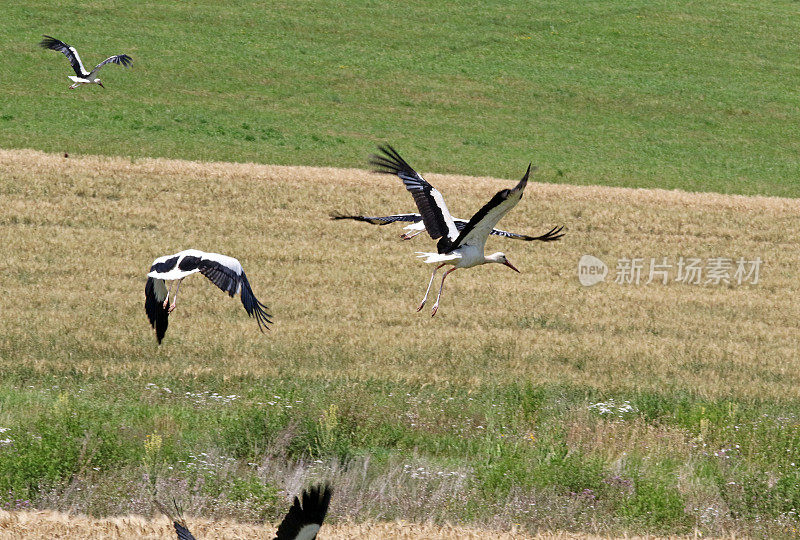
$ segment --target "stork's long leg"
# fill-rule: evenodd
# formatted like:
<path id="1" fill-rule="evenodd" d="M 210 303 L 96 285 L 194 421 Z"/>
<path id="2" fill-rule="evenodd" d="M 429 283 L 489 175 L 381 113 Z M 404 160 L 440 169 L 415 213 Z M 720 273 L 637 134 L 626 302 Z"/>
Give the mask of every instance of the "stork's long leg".
<path id="1" fill-rule="evenodd" d="M 435 316 L 438 309 L 440 299 L 442 292 L 445 279 L 451 272 L 455 271 L 455 266 L 444 273 L 441 284 L 439 292 L 435 303 L 432 309 L 432 317 Z"/>
<path id="2" fill-rule="evenodd" d="M 184 278 L 180 278 L 182 279 L 177 280 L 177 284 L 174 296 L 173 297 L 173 301 L 168 310 L 168 313 L 170 313 L 176 308 L 176 304 L 178 292 L 181 283 Z"/>
<path id="3" fill-rule="evenodd" d="M 167 294 L 163 302 L 163 308 L 167 308 L 169 304 L 169 299 L 172 292 L 172 288 L 176 282 L 172 281 L 168 289 Z"/>
<path id="4" fill-rule="evenodd" d="M 420 304 L 417 310 L 417 312 L 421 311 L 425 304 L 432 284 L 435 276 L 436 272 L 446 264 L 442 263 L 434 269 L 430 280 L 425 295 Z"/>
<path id="5" fill-rule="evenodd" d="M 401 237 L 404 240 L 409 240 L 417 236 L 423 232 L 425 231 L 416 231 L 414 232 L 410 232 L 402 234 Z"/>

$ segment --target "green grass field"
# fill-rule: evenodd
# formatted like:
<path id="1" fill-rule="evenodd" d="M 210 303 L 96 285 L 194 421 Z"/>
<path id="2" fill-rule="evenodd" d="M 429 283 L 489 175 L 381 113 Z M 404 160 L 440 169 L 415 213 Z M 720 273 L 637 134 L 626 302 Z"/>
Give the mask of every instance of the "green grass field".
<path id="1" fill-rule="evenodd" d="M 694 2 L 681 1 L 463 2 L 452 8 L 429 0 L 410 2 L 299 1 L 267 5 L 250 2 L 124 2 L 13 3 L 5 9 L 0 38 L 4 46 L 0 91 L 5 96 L 0 113 L 0 147 L 35 148 L 45 151 L 303 165 L 364 166 L 366 154 L 379 142 L 388 141 L 415 158 L 419 169 L 509 178 L 531 160 L 540 166 L 541 181 L 791 196 L 800 195 L 800 68 L 797 63 L 800 6 L 796 1 Z M 128 52 L 136 61 L 131 72 L 110 65 L 103 74 L 108 90 L 93 87 L 67 92 L 69 67 L 64 56 L 35 46 L 45 32 L 76 46 L 87 65 L 114 53 Z"/>

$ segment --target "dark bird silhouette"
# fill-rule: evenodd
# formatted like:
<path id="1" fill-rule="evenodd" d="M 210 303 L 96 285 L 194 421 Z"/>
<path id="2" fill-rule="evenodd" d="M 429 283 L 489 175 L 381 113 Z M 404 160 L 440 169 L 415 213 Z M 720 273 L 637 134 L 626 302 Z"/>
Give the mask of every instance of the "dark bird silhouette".
<path id="1" fill-rule="evenodd" d="M 317 538 L 317 534 L 321 527 L 326 516 L 332 495 L 332 489 L 328 483 L 315 486 L 303 491 L 301 499 L 295 496 L 294 501 L 287 514 L 278 527 L 274 540 L 313 540 Z M 175 519 L 171 518 L 170 514 L 157 500 L 156 504 L 162 512 L 172 519 L 178 540 L 196 540 L 178 511 L 179 516 Z"/>

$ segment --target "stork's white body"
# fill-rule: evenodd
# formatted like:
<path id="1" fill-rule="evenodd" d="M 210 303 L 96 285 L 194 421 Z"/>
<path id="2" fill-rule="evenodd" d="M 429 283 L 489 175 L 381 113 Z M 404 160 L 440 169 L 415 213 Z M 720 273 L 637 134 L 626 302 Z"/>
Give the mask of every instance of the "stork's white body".
<path id="1" fill-rule="evenodd" d="M 425 252 L 417 252 L 418 257 L 423 258 L 425 263 L 431 264 L 434 263 L 441 263 L 454 266 L 456 268 L 468 268 L 487 263 L 487 257 L 485 257 L 482 249 L 477 246 L 471 245 L 465 245 L 444 254 Z"/>
<path id="2" fill-rule="evenodd" d="M 73 81 L 74 84 L 70 85 L 70 89 L 75 89 L 81 85 L 90 84 L 99 84 L 100 80 L 98 79 L 91 80 L 75 76 L 68 76 L 69 79 Z"/>
<path id="3" fill-rule="evenodd" d="M 215 262 L 227 268 L 237 275 L 242 275 L 242 267 L 240 262 L 236 258 L 217 253 L 209 253 L 194 249 L 188 249 L 173 255 L 162 256 L 154 260 L 151 266 L 155 266 L 168 260 L 177 258 L 174 262 L 174 266 L 169 270 L 165 272 L 160 272 L 155 270 L 148 272 L 147 277 L 168 281 L 182 279 L 189 275 L 200 272 L 200 268 L 193 268 L 189 270 L 184 270 L 180 269 L 181 263 L 186 257 L 195 257 Z M 241 287 L 241 283 L 239 283 L 234 294 L 239 294 Z"/>

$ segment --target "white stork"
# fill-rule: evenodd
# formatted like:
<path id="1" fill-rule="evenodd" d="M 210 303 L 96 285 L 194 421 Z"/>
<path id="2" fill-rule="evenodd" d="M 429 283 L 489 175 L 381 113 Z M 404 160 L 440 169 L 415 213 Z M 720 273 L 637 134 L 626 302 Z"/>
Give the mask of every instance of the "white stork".
<path id="1" fill-rule="evenodd" d="M 302 501 L 296 496 L 290 509 L 278 528 L 274 540 L 315 540 L 327 513 L 333 489 L 327 484 L 314 486 L 302 492 Z M 196 540 L 187 527 L 183 518 L 179 517 L 173 523 L 178 540 Z M 162 511 L 168 515 L 164 508 L 159 504 Z"/>
<path id="2" fill-rule="evenodd" d="M 403 229 L 409 231 L 401 235 L 402 240 L 409 240 L 417 236 L 426 230 L 421 214 L 415 213 L 381 216 L 347 215 L 335 214 L 331 215 L 331 219 L 336 220 L 342 220 L 346 219 L 364 222 L 381 226 L 396 222 L 412 222 Z M 526 241 L 541 241 L 545 242 L 554 241 L 560 239 L 565 233 L 562 232 L 563 226 L 556 226 L 546 233 L 539 236 L 532 236 L 515 233 L 493 228 L 489 234 L 512 239 L 516 239 Z M 469 221 L 459 218 L 452 218 L 459 231 L 463 230 Z"/>
<path id="3" fill-rule="evenodd" d="M 175 254 L 159 257 L 152 262 L 145 289 L 145 309 L 150 322 L 156 332 L 157 339 L 160 344 L 167 330 L 169 314 L 175 309 L 179 286 L 183 279 L 189 275 L 198 272 L 205 276 L 214 284 L 232 297 L 239 292 L 244 307 L 249 316 L 255 317 L 262 332 L 272 322 L 265 306 L 256 299 L 239 261 L 232 257 L 215 253 L 206 253 L 198 250 L 188 249 Z M 177 284 L 171 306 L 169 304 L 169 295 L 176 280 Z M 166 281 L 172 281 L 169 291 L 166 286 Z"/>
<path id="4" fill-rule="evenodd" d="M 115 55 L 108 58 L 95 66 L 90 73 L 86 70 L 75 48 L 61 41 L 50 36 L 44 35 L 44 39 L 39 44 L 42 48 L 50 49 L 61 52 L 68 58 L 76 76 L 68 76 L 74 82 L 69 88 L 74 89 L 83 84 L 97 84 L 104 89 L 104 85 L 96 75 L 102 67 L 109 63 L 119 64 L 125 67 L 130 67 L 132 60 L 127 54 Z"/>
<path id="5" fill-rule="evenodd" d="M 437 246 L 438 253 L 426 253 L 418 252 L 418 256 L 425 259 L 425 263 L 439 263 L 434 270 L 424 297 L 417 311 L 424 307 L 437 270 L 446 265 L 454 266 L 444 273 L 438 295 L 432 310 L 432 317 L 437 313 L 445 278 L 457 268 L 466 268 L 489 263 L 500 263 L 519 273 L 519 271 L 501 251 L 488 256 L 484 254 L 485 243 L 490 233 L 499 220 L 518 203 L 522 196 L 531 171 L 531 164 L 521 180 L 514 188 L 501 190 L 469 220 L 462 230 L 458 228 L 448 210 L 441 193 L 425 180 L 388 144 L 378 147 L 383 155 L 372 155 L 371 164 L 376 167 L 376 172 L 397 175 L 403 182 L 407 190 L 412 194 L 428 234 L 434 239 L 439 239 Z"/>

